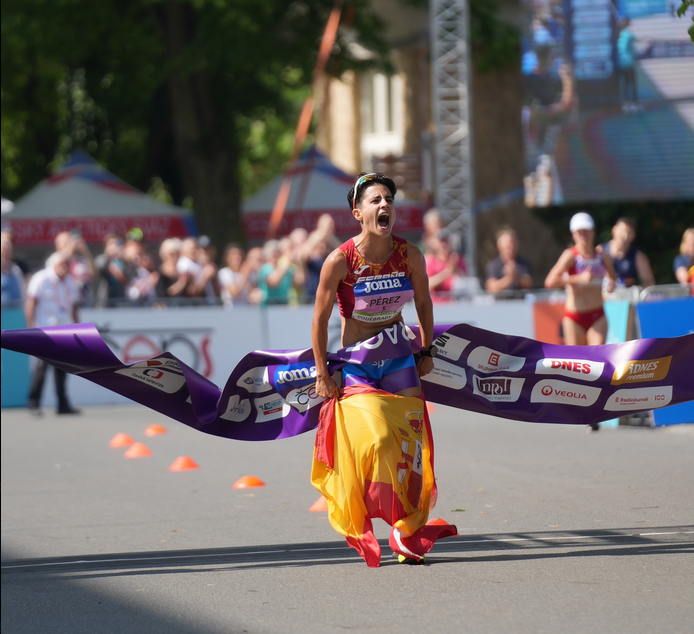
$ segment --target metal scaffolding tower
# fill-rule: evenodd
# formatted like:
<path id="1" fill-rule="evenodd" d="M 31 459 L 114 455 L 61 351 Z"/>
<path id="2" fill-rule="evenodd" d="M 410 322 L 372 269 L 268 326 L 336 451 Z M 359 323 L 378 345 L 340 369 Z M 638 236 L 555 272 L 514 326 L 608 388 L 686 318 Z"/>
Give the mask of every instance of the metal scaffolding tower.
<path id="1" fill-rule="evenodd" d="M 472 136 L 470 96 L 471 62 L 469 39 L 469 13 L 468 0 L 430 0 L 430 37 L 432 57 L 432 94 L 434 123 L 436 127 L 433 180 L 435 200 L 445 223 L 450 229 L 462 232 L 466 247 L 466 257 L 469 274 L 476 275 L 476 236 L 473 206 L 474 200 L 474 186 L 472 164 Z"/>

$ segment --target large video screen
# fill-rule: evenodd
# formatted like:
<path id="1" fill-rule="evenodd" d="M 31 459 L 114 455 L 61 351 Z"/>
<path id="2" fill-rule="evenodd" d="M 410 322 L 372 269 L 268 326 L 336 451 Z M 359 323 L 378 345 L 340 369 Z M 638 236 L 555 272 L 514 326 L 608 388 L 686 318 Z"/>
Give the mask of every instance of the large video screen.
<path id="1" fill-rule="evenodd" d="M 524 0 L 526 23 L 523 39 L 522 69 L 524 81 L 524 104 L 522 116 L 526 165 L 524 182 L 526 205 L 532 207 L 599 201 L 694 199 L 694 46 L 688 35 L 692 10 L 682 19 L 676 15 L 679 0 Z"/>

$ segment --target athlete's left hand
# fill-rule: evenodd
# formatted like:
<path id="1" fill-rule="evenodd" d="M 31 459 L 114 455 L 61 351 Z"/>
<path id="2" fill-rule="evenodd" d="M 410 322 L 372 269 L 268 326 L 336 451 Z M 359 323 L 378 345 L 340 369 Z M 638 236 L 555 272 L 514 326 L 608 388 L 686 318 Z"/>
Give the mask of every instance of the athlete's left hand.
<path id="1" fill-rule="evenodd" d="M 433 370 L 434 366 L 434 362 L 432 357 L 428 356 L 423 356 L 416 360 L 416 365 L 419 377 L 425 376 Z"/>

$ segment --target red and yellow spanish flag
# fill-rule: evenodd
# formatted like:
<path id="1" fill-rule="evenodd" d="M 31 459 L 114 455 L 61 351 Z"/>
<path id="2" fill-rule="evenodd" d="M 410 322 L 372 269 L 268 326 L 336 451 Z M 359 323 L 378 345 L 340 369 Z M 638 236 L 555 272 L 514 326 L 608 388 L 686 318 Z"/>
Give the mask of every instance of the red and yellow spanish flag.
<path id="1" fill-rule="evenodd" d="M 429 551 L 437 539 L 458 534 L 455 526 L 445 524 L 427 525 L 432 496 L 435 492 L 432 435 L 425 402 L 422 398 L 397 396 L 365 385 L 343 389 L 340 397 L 324 403 L 316 439 L 311 481 L 327 500 L 330 523 L 362 556 L 370 567 L 380 566 L 380 547 L 373 533 L 372 518 L 381 518 L 392 526 L 390 545 L 394 552 L 417 559 Z"/>

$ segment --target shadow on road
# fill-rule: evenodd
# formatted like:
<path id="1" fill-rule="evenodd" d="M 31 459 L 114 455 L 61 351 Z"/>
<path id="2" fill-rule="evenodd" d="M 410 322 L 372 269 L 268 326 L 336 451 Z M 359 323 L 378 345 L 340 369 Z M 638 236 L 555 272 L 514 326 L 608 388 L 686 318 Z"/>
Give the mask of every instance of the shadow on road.
<path id="1" fill-rule="evenodd" d="M 3 554 L 2 575 L 32 573 L 48 576 L 69 574 L 72 579 L 171 573 L 200 572 L 212 570 L 330 565 L 362 562 L 357 553 L 343 542 L 332 541 L 281 545 L 92 555 L 38 559 L 8 559 Z M 694 526 L 671 527 L 624 529 L 469 535 L 455 537 L 437 543 L 430 558 L 432 564 L 440 565 L 457 562 L 481 562 L 564 558 L 568 557 L 660 555 L 694 551 Z M 395 564 L 387 555 L 390 551 L 386 540 L 380 541 L 384 554 L 381 565 Z"/>

